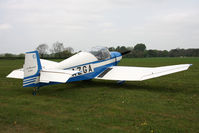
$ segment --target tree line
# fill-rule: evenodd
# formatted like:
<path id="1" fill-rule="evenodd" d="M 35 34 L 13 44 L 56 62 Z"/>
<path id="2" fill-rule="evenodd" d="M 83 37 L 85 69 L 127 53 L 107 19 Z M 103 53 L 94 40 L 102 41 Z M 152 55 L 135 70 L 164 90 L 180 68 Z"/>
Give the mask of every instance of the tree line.
<path id="1" fill-rule="evenodd" d="M 133 47 L 117 46 L 116 48 L 114 47 L 110 47 L 109 50 L 112 51 L 118 51 L 122 53 L 123 52 L 130 50 L 131 52 L 123 57 L 132 58 L 130 57 L 136 58 L 153 57 L 199 57 L 199 49 L 192 48 L 186 49 L 182 49 L 178 48 L 169 50 L 170 51 L 166 50 L 161 50 L 151 49 L 147 50 L 146 45 L 142 43 L 138 43 L 140 44 L 137 44 Z"/>
<path id="2" fill-rule="evenodd" d="M 182 49 L 178 48 L 169 50 L 161 50 L 151 49 L 147 50 L 146 44 L 140 43 L 133 46 L 127 47 L 125 46 L 109 47 L 109 51 L 117 51 L 123 53 L 121 52 L 131 51 L 130 53 L 124 56 L 124 58 L 136 58 L 155 57 L 199 57 L 199 49 L 192 49 L 194 48 L 186 49 Z M 39 53 L 41 58 L 50 59 L 65 59 L 75 54 L 74 49 L 71 47 L 64 47 L 64 44 L 59 42 L 54 42 L 51 48 L 46 44 L 40 44 L 36 49 Z M 2 54 L 0 55 L 0 59 L 24 59 L 25 54 L 21 54 L 15 55 L 17 54 L 5 53 L 7 54 Z"/>

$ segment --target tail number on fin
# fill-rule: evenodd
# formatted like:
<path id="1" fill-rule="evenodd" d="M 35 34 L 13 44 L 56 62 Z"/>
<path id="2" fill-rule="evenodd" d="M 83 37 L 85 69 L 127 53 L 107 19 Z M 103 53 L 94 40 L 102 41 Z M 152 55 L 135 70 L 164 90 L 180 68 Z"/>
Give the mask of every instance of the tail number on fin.
<path id="1" fill-rule="evenodd" d="M 94 71 L 92 64 L 88 64 L 90 65 L 85 65 L 76 67 L 71 70 L 76 71 L 81 71 L 79 73 L 71 75 L 74 76 L 72 77 L 82 75 L 88 73 L 90 73 Z"/>

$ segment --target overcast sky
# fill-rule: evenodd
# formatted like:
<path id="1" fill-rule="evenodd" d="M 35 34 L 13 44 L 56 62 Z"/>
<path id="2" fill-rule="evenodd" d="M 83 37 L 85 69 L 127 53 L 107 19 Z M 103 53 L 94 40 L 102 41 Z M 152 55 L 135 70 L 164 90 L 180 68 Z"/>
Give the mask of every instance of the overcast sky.
<path id="1" fill-rule="evenodd" d="M 22 53 L 33 50 L 40 44 L 45 43 L 51 46 L 55 41 L 63 42 L 66 47 L 71 46 L 77 51 L 86 49 L 93 46 L 119 46 L 117 45 L 133 46 L 138 43 L 145 43 L 148 49 L 158 49 L 162 50 L 165 49 L 169 50 L 175 48 L 199 48 L 199 0 L 0 0 L 0 53 L 4 53 L 8 52 L 15 53 Z"/>

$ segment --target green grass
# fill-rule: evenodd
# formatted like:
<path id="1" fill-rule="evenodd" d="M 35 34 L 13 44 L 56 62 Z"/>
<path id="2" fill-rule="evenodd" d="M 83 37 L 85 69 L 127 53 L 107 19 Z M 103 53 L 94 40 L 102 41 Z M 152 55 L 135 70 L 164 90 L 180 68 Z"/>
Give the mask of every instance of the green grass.
<path id="1" fill-rule="evenodd" d="M 85 81 L 42 87 L 37 96 L 32 96 L 32 88 L 23 88 L 21 80 L 4 78 L 14 69 L 22 67 L 23 63 L 23 60 L 0 60 L 0 132 L 6 133 L 9 132 L 25 132 L 29 133 L 34 132 L 58 133 L 63 132 L 77 132 L 86 133 L 90 132 L 111 133 L 129 132 L 152 133 L 198 133 L 199 131 L 199 58 L 144 58 L 142 59 L 123 59 L 120 65 L 135 66 L 158 66 L 178 64 L 188 63 L 194 65 L 187 71 L 145 81 L 141 82 L 127 82 L 123 85 L 117 85 L 115 81 L 103 81 L 99 80 Z"/>

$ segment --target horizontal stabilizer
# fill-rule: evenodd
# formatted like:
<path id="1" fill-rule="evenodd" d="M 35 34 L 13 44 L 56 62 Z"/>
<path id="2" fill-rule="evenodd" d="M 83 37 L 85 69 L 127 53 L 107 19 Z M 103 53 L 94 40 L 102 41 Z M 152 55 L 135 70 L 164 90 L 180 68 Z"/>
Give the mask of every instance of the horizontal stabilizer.
<path id="1" fill-rule="evenodd" d="M 23 79 L 24 77 L 24 72 L 22 67 L 21 69 L 17 69 L 12 71 L 9 75 L 5 76 L 8 78 L 12 78 Z"/>
<path id="2" fill-rule="evenodd" d="M 134 81 L 140 81 L 145 80 L 162 76 L 178 72 L 186 70 L 192 65 L 190 64 L 183 64 L 181 65 L 176 65 L 160 67 L 153 67 L 155 68 L 147 67 L 132 67 L 118 66 L 114 66 L 109 68 L 110 70 L 104 74 L 105 73 L 101 73 L 98 77 L 96 77 L 97 79 L 112 80 L 117 80 Z"/>
<path id="3" fill-rule="evenodd" d="M 65 70 L 55 69 L 51 69 L 47 70 L 48 69 L 40 71 L 40 81 L 38 82 L 46 83 L 53 82 L 66 83 L 69 78 L 74 74 L 79 73 L 79 71 Z"/>
<path id="4" fill-rule="evenodd" d="M 42 69 L 54 68 L 58 66 L 59 64 L 59 63 L 54 61 L 42 59 L 40 59 L 41 65 L 42 65 Z"/>

